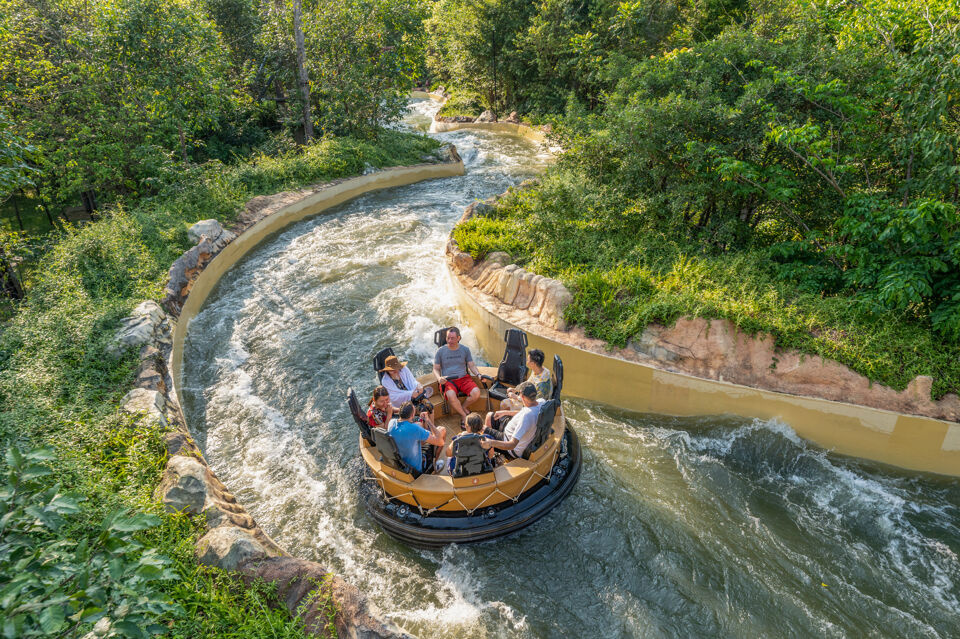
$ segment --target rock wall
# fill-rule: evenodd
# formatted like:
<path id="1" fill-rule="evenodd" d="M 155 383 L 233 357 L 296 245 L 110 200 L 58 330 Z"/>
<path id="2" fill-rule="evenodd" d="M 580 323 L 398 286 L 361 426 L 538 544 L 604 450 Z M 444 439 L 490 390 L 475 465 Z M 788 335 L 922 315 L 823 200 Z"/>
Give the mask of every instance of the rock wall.
<path id="1" fill-rule="evenodd" d="M 932 378 L 918 375 L 902 392 L 873 382 L 866 377 L 833 360 L 776 347 L 770 335 L 751 335 L 741 331 L 730 321 L 683 317 L 672 326 L 649 325 L 639 338 L 622 349 L 612 349 L 606 342 L 587 337 L 581 328 L 567 326 L 563 313 L 573 297 L 562 283 L 530 273 L 510 262 L 510 256 L 494 252 L 478 263 L 460 249 L 451 236 L 446 249 L 449 268 L 466 290 L 497 315 L 534 332 L 544 334 L 554 340 L 594 352 L 611 355 L 659 369 L 766 390 L 862 405 L 912 415 L 918 415 L 955 422 L 960 421 L 960 398 L 955 394 L 949 394 L 936 401 L 931 398 Z M 492 212 L 496 197 L 469 206 L 460 221 Z"/>
<path id="2" fill-rule="evenodd" d="M 187 235 L 195 244 L 171 265 L 162 307 L 152 300 L 141 303 L 125 320 L 107 348 L 107 355 L 116 358 L 136 349 L 140 358 L 135 387 L 122 399 L 122 411 L 139 416 L 145 423 L 162 432 L 169 457 L 155 496 L 168 512 L 183 512 L 203 519 L 208 531 L 196 543 L 195 551 L 198 562 L 241 574 L 245 580 L 261 579 L 277 583 L 280 598 L 292 614 L 302 615 L 309 633 L 323 634 L 328 618 L 319 593 L 331 596 L 337 608 L 334 624 L 340 637 L 371 639 L 379 638 L 398 639 L 410 637 L 395 625 L 378 619 L 366 597 L 356 588 L 316 563 L 292 557 L 267 535 L 210 468 L 190 434 L 175 394 L 170 368 L 173 330 L 196 278 L 220 251 L 260 220 L 341 181 L 250 199 L 233 227 L 227 231 L 215 220 L 204 220 L 192 226 Z M 448 145 L 434 160 L 442 162 L 461 162 L 454 146 Z"/>

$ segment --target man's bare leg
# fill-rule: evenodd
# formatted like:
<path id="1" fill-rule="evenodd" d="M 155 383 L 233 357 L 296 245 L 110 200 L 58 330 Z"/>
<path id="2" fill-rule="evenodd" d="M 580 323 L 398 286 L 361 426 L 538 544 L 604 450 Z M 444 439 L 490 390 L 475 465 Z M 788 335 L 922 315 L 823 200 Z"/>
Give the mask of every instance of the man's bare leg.
<path id="1" fill-rule="evenodd" d="M 451 408 L 461 416 L 461 421 L 466 419 L 467 414 L 457 397 L 457 391 L 450 389 L 445 392 L 445 396 Z"/>
<path id="2" fill-rule="evenodd" d="M 478 387 L 474 387 L 469 394 L 466 399 L 464 403 L 465 406 L 469 406 L 469 405 L 474 403 L 478 400 L 480 396 L 480 391 Z"/>

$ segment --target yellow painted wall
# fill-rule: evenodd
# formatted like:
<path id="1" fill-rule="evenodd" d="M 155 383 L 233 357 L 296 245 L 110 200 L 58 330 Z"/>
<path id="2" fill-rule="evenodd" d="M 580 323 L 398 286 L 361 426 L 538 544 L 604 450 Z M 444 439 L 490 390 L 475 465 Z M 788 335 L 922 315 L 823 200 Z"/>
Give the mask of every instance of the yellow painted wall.
<path id="1" fill-rule="evenodd" d="M 267 216 L 241 234 L 216 255 L 196 279 L 185 302 L 174 332 L 170 368 L 178 402 L 182 402 L 180 391 L 184 341 L 188 330 L 190 321 L 199 311 L 211 291 L 220 279 L 234 264 L 266 238 L 293 223 L 336 206 L 365 193 L 391 187 L 408 185 L 425 180 L 463 175 L 465 170 L 462 162 L 393 168 L 346 180 L 305 197 Z"/>
<path id="2" fill-rule="evenodd" d="M 908 469 L 960 477 L 960 425 L 931 418 L 907 415 L 851 404 L 769 391 L 662 370 L 557 342 L 524 328 L 528 335 L 529 347 L 543 349 L 549 362 L 556 353 L 564 361 L 564 391 L 566 395 L 598 401 L 633 411 L 684 416 L 728 414 L 763 419 L 777 419 L 789 425 L 802 437 L 838 453 L 872 460 Z M 461 283 L 455 273 L 451 273 L 460 309 L 482 348 L 490 357 L 498 357 L 504 348 L 503 336 L 506 329 L 516 327 L 484 307 Z"/>
<path id="3" fill-rule="evenodd" d="M 503 122 L 465 122 L 461 123 L 449 122 L 441 122 L 435 120 L 431 125 L 430 131 L 436 133 L 467 129 L 487 130 L 500 133 L 504 133 L 520 136 L 535 142 L 542 143 L 546 141 L 546 136 L 541 132 L 526 125 Z"/>

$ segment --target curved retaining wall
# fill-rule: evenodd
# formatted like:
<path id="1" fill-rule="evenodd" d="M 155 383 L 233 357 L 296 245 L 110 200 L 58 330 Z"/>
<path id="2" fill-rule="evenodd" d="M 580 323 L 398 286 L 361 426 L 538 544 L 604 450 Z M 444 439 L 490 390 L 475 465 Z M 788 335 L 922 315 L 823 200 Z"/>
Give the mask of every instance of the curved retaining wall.
<path id="1" fill-rule="evenodd" d="M 430 128 L 431 133 L 438 133 L 465 129 L 486 130 L 501 133 L 516 135 L 538 143 L 544 143 L 548 139 L 542 132 L 526 125 L 506 122 L 446 122 L 434 120 Z"/>
<path id="2" fill-rule="evenodd" d="M 960 476 L 960 424 L 846 403 L 771 391 L 667 371 L 564 343 L 554 331 L 538 330 L 539 322 L 504 319 L 491 297 L 464 284 L 448 252 L 448 266 L 460 309 L 484 350 L 494 357 L 504 349 L 503 335 L 507 328 L 519 328 L 528 333 L 530 346 L 544 350 L 548 357 L 556 353 L 564 361 L 564 391 L 570 395 L 606 403 L 629 410 L 682 416 L 727 414 L 764 419 L 777 419 L 789 425 L 802 437 L 841 454 L 864 458 L 912 470 Z"/>

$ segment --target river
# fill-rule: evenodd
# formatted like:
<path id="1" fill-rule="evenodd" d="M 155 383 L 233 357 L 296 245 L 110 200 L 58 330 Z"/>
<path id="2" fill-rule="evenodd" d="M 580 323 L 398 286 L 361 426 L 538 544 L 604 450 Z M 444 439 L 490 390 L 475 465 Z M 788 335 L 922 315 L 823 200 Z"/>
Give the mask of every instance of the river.
<path id="1" fill-rule="evenodd" d="M 370 359 L 381 348 L 392 345 L 416 373 L 429 370 L 434 329 L 459 322 L 442 253 L 449 232 L 465 206 L 542 171 L 551 155 L 530 142 L 501 134 L 462 130 L 436 136 L 456 145 L 467 166 L 466 175 L 368 194 L 322 215 L 295 224 L 265 242 L 226 274 L 190 326 L 185 347 L 182 391 L 187 419 L 211 466 L 268 533 L 296 556 L 316 560 L 360 587 L 384 615 L 420 637 L 960 637 L 960 481 L 910 473 L 833 455 L 801 440 L 784 424 L 725 417 L 680 418 L 631 414 L 588 401 L 566 399 L 566 416 L 581 437 L 584 458 L 581 478 L 572 495 L 547 517 L 513 536 L 478 545 L 423 552 L 398 544 L 372 523 L 357 499 L 357 433 L 343 399 L 349 385 L 365 397 L 375 384 Z M 428 101 L 412 101 L 407 126 L 425 127 L 437 106 Z M 463 341 L 478 351 L 468 326 Z M 500 353 L 485 353 L 487 361 L 498 361 Z"/>

